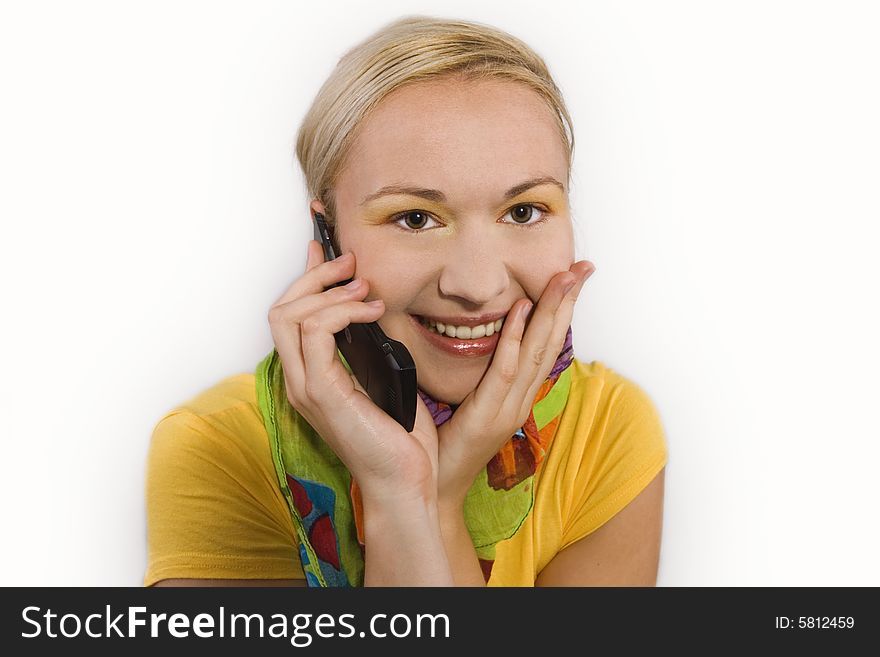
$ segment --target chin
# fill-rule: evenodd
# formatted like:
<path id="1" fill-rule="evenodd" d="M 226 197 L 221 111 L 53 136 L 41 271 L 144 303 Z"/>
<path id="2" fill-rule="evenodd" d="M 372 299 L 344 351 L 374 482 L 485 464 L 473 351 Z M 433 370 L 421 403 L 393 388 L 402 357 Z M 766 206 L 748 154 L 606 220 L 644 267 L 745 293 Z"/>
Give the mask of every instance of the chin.
<path id="1" fill-rule="evenodd" d="M 428 381 L 422 381 L 419 376 L 419 387 L 435 400 L 444 402 L 451 405 L 459 405 L 475 387 L 463 389 L 461 385 L 451 387 L 440 385 L 434 385 L 434 382 Z M 417 376 L 419 370 L 417 365 Z"/>

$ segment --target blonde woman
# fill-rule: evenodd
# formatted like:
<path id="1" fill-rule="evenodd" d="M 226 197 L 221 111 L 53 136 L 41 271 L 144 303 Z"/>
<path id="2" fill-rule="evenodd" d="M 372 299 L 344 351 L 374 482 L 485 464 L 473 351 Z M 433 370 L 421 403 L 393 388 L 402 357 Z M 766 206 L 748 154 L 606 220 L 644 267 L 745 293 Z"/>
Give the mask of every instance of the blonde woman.
<path id="1" fill-rule="evenodd" d="M 296 149 L 312 202 L 302 221 L 317 211 L 326 217 L 341 258 L 325 263 L 319 242 L 309 240 L 305 269 L 267 314 L 275 348 L 253 371 L 229 377 L 166 414 L 154 429 L 148 464 L 148 563 L 144 585 L 443 586 L 525 586 L 656 585 L 667 447 L 660 418 L 643 389 L 597 360 L 588 364 L 575 358 L 570 325 L 576 301 L 595 266 L 575 257 L 568 195 L 574 142 L 569 113 L 543 59 L 520 40 L 487 25 L 413 15 L 387 25 L 345 54 L 317 95 L 299 130 Z M 371 401 L 338 351 L 334 336 L 351 323 L 374 322 L 409 349 L 417 368 L 419 396 L 415 426 L 408 432 Z M 351 286 L 331 287 L 353 277 Z"/>

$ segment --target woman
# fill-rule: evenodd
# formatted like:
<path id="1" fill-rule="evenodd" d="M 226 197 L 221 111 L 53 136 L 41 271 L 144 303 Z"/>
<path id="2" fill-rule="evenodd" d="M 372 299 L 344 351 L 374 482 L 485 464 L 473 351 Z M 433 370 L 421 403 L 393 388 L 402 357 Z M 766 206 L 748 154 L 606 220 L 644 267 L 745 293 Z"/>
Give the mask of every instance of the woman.
<path id="1" fill-rule="evenodd" d="M 148 585 L 416 585 L 465 586 L 655 585 L 658 567 L 666 445 L 658 415 L 645 392 L 600 362 L 585 364 L 573 357 L 570 324 L 576 299 L 595 267 L 589 261 L 575 261 L 568 195 L 573 141 L 568 113 L 543 60 L 519 40 L 488 26 L 461 21 L 409 16 L 388 25 L 346 54 L 320 91 L 300 129 L 296 149 L 312 198 L 310 210 L 326 216 L 342 258 L 325 263 L 319 242 L 308 242 L 306 270 L 269 310 L 274 350 L 252 373 L 232 376 L 166 415 L 155 428 L 148 465 Z M 373 404 L 338 353 L 333 335 L 352 323 L 373 322 L 407 346 L 417 366 L 419 395 L 415 426 L 410 433 Z M 330 287 L 350 277 L 356 280 L 348 287 Z"/>

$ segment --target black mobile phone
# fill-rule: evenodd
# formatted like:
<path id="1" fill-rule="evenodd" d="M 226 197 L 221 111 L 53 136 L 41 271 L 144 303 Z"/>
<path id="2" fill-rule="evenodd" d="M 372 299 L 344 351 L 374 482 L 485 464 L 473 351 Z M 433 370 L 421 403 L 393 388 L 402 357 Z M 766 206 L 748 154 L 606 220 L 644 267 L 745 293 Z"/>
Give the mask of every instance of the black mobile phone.
<path id="1" fill-rule="evenodd" d="M 410 353 L 403 343 L 389 338 L 376 322 L 354 323 L 334 335 L 339 350 L 353 373 L 372 401 L 408 431 L 412 430 L 415 423 L 417 387 L 416 367 Z M 326 261 L 335 259 L 338 255 L 324 217 L 321 213 L 313 211 L 315 239 L 321 243 Z M 344 286 L 353 279 L 337 282 L 330 287 Z"/>

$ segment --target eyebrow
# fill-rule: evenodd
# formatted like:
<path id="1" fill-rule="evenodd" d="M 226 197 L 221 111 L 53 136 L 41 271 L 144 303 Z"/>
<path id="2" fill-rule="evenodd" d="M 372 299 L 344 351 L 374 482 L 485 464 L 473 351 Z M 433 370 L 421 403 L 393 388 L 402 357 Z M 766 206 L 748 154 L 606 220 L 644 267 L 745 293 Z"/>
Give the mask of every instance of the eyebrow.
<path id="1" fill-rule="evenodd" d="M 361 202 L 361 206 L 377 198 L 388 195 L 409 195 L 419 197 L 436 202 L 446 203 L 446 195 L 439 190 L 407 185 L 387 185 L 365 197 Z M 506 201 L 536 186 L 546 184 L 553 184 L 565 192 L 565 186 L 552 176 L 540 176 L 520 183 L 507 190 L 502 197 Z"/>

